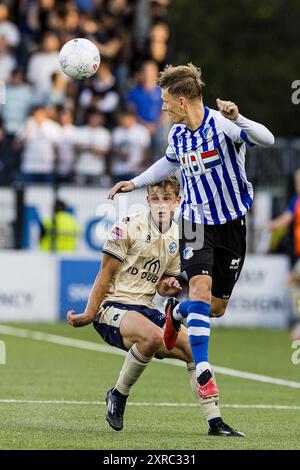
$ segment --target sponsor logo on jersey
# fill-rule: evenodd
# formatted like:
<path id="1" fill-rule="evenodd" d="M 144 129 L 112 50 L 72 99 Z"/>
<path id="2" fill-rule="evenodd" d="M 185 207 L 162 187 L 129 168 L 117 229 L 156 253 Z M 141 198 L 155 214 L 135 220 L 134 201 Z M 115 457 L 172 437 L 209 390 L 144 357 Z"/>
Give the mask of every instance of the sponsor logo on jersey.
<path id="1" fill-rule="evenodd" d="M 240 265 L 241 258 L 237 258 L 239 259 L 232 259 L 231 263 L 230 268 L 231 269 L 237 270 L 239 267 L 239 263 Z"/>
<path id="2" fill-rule="evenodd" d="M 177 246 L 176 242 L 171 242 L 169 245 L 168 250 L 169 248 L 169 254 L 173 255 L 174 254 L 175 254 L 177 250 Z"/>
<path id="3" fill-rule="evenodd" d="M 115 240 L 119 240 L 123 238 L 123 230 L 119 227 L 116 226 L 112 231 L 112 238 Z"/>
<path id="4" fill-rule="evenodd" d="M 152 259 L 145 263 L 145 264 L 143 267 L 143 269 L 147 269 L 150 272 L 154 273 L 158 273 L 160 269 L 160 260 L 158 259 L 152 258 Z"/>
<path id="5" fill-rule="evenodd" d="M 203 173 L 203 167 L 201 161 L 201 156 L 200 158 L 198 154 L 197 156 L 197 151 L 193 151 L 195 152 L 187 152 L 189 153 L 183 155 L 181 159 L 183 165 L 187 176 L 195 175 Z"/>
<path id="6" fill-rule="evenodd" d="M 184 249 L 183 254 L 183 258 L 186 260 L 188 260 L 193 257 L 194 253 L 194 249 L 192 247 L 188 247 Z"/>
<path id="7" fill-rule="evenodd" d="M 128 217 L 123 218 L 122 221 L 126 224 L 130 221 L 130 217 L 126 216 Z"/>
<path id="8" fill-rule="evenodd" d="M 149 233 L 146 237 L 145 241 L 148 243 L 152 242 L 151 241 L 151 236 Z"/>
<path id="9" fill-rule="evenodd" d="M 181 162 L 185 170 L 186 176 L 193 176 L 211 171 L 215 167 L 223 164 L 222 160 L 217 149 L 213 149 L 202 153 L 198 150 L 188 152 L 181 157 Z"/>

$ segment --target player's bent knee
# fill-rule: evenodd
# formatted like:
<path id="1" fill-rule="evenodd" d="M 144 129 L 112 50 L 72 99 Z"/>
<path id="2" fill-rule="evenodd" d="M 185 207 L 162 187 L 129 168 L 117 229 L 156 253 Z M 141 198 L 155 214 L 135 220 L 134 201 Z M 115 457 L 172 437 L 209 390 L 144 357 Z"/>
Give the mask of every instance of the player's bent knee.
<path id="1" fill-rule="evenodd" d="M 224 307 L 217 309 L 218 310 L 211 311 L 210 316 L 210 317 L 217 318 L 221 317 L 225 314 L 226 308 L 222 308 Z"/>
<path id="2" fill-rule="evenodd" d="M 144 338 L 144 343 L 152 349 L 152 348 L 155 350 L 159 350 L 163 344 L 163 333 L 159 328 L 158 330 L 154 329 L 153 330 L 146 332 L 146 334 Z"/>
<path id="3" fill-rule="evenodd" d="M 228 300 L 216 300 L 214 297 L 212 301 L 211 308 L 210 317 L 217 318 L 221 317 L 225 314 L 228 302 Z"/>

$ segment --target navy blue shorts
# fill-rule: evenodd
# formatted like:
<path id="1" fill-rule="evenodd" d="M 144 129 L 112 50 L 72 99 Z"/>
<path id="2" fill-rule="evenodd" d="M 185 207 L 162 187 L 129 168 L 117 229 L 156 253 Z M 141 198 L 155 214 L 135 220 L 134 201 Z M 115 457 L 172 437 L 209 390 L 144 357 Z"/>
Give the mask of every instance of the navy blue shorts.
<path id="1" fill-rule="evenodd" d="M 155 324 L 161 328 L 165 325 L 165 314 L 156 309 L 152 309 L 145 306 L 124 304 L 113 302 L 105 302 L 103 308 L 110 306 L 116 307 L 118 309 L 127 311 L 130 310 L 135 311 L 141 314 L 147 318 Z M 114 326 L 103 322 L 94 321 L 93 324 L 95 329 L 105 342 L 115 347 L 128 351 L 129 349 L 124 346 L 122 337 L 118 326 Z M 118 323 L 118 318 L 121 314 L 116 313 L 112 318 Z"/>

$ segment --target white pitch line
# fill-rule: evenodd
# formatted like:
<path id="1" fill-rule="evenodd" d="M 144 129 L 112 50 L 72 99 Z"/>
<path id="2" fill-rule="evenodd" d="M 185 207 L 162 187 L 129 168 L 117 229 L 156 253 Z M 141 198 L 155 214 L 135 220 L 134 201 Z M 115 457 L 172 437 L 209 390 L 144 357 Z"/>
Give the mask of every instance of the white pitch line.
<path id="1" fill-rule="evenodd" d="M 13 399 L 0 399 L 0 404 L 25 404 L 46 405 L 50 404 L 57 405 L 75 405 L 106 406 L 106 401 L 91 401 L 63 400 L 31 400 L 19 399 L 21 400 Z M 295 410 L 300 411 L 300 406 L 288 405 L 280 405 L 258 404 L 221 404 L 220 406 L 223 408 L 246 409 L 254 409 L 291 410 Z M 128 402 L 126 406 L 145 407 L 199 407 L 199 404 L 195 403 L 176 403 L 160 402 L 156 403 L 152 402 Z"/>
<path id="2" fill-rule="evenodd" d="M 63 346 L 65 346 L 111 354 L 124 356 L 126 352 L 117 348 L 100 344 L 94 342 L 77 339 L 35 331 L 0 324 L 0 333 L 7 335 L 56 344 Z M 255 381 L 265 383 L 300 389 L 300 382 L 291 381 L 283 379 L 247 372 L 237 370 L 220 366 L 213 366 L 216 373 Z M 162 361 L 156 360 L 161 364 L 169 364 L 175 366 L 185 367 L 185 363 L 182 361 L 167 358 Z"/>

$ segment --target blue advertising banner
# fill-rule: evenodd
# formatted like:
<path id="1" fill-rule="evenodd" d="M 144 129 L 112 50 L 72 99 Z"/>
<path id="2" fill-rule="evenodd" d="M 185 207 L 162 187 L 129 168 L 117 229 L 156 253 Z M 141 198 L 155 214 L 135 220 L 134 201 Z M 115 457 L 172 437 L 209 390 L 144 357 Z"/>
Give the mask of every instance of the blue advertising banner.
<path id="1" fill-rule="evenodd" d="M 91 259 L 61 259 L 59 265 L 59 296 L 58 315 L 61 320 L 65 320 L 67 311 L 70 309 L 74 309 L 78 313 L 82 313 L 84 310 L 93 284 L 100 267 L 100 261 Z"/>

